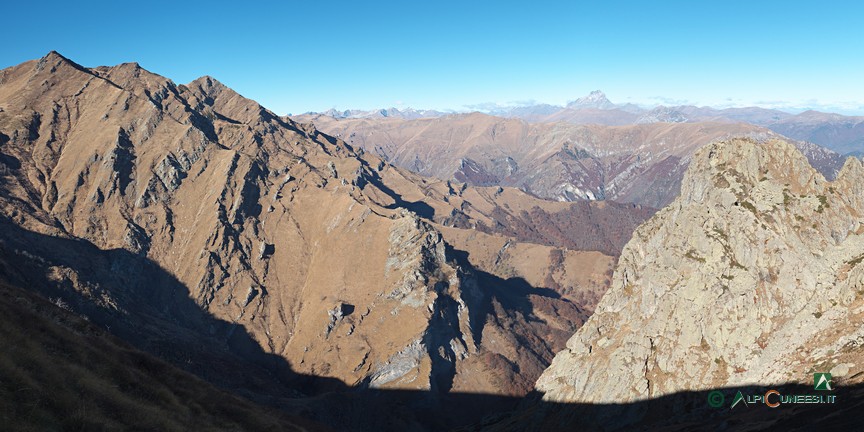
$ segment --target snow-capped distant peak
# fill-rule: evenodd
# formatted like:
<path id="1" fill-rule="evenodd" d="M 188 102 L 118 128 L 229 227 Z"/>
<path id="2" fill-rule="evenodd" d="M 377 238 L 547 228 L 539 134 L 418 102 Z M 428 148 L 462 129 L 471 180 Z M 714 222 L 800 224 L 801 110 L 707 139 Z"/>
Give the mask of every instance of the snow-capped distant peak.
<path id="1" fill-rule="evenodd" d="M 608 102 L 608 98 L 606 97 L 605 93 L 599 90 L 596 90 L 591 92 L 586 96 L 576 100 L 577 103 L 589 103 L 604 102 Z"/>
<path id="2" fill-rule="evenodd" d="M 603 92 L 599 90 L 596 90 L 589 93 L 587 96 L 581 97 L 572 102 L 568 103 L 567 107 L 575 109 L 588 108 L 608 110 L 609 109 L 615 109 L 617 106 L 610 101 Z"/>

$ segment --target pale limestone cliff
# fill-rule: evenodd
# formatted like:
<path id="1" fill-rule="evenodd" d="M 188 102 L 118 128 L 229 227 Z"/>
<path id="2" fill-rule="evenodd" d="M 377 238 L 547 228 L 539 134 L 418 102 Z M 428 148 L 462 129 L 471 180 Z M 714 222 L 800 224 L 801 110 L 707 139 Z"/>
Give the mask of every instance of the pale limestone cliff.
<path id="1" fill-rule="evenodd" d="M 861 161 L 850 157 L 834 182 L 826 181 L 794 146 L 781 141 L 758 142 L 740 139 L 710 144 L 697 152 L 683 182 L 681 196 L 639 228 L 624 249 L 610 287 L 591 318 L 575 334 L 535 385 L 547 401 L 590 403 L 619 403 L 648 399 L 686 390 L 699 390 L 738 385 L 765 385 L 812 380 L 812 371 L 832 371 L 838 383 L 859 381 L 864 362 L 859 348 L 864 340 L 864 211 L 864 168 Z M 628 421 L 638 420 L 643 413 L 632 413 Z"/>

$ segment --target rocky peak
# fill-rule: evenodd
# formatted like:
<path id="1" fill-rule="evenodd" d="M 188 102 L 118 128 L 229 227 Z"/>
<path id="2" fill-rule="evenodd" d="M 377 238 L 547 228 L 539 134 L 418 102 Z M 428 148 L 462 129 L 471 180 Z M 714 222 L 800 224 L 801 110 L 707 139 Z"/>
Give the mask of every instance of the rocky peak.
<path id="1" fill-rule="evenodd" d="M 794 146 L 782 141 L 757 142 L 749 139 L 736 139 L 707 145 L 696 153 L 682 183 L 681 196 L 640 227 L 624 248 L 610 289 L 599 303 L 596 313 L 572 338 L 535 385 L 546 400 L 587 403 L 618 403 L 662 396 L 685 390 L 701 390 L 736 385 L 768 385 L 812 380 L 812 371 L 832 372 L 840 383 L 864 369 L 864 360 L 858 352 L 844 347 L 864 336 L 864 328 L 854 325 L 864 313 L 864 222 L 859 215 L 864 211 L 864 170 L 859 160 L 848 160 L 836 181 L 826 181 Z M 630 412 L 614 422 L 639 421 L 646 412 Z"/>
<path id="2" fill-rule="evenodd" d="M 207 76 L 203 76 L 189 83 L 186 87 L 193 91 L 191 98 L 197 100 L 195 107 L 205 111 L 209 108 L 229 120 L 250 125 L 262 122 L 278 120 L 277 116 L 256 102 L 241 95 L 214 78 Z"/>
<path id="3" fill-rule="evenodd" d="M 204 75 L 190 82 L 187 86 L 190 87 L 198 88 L 203 95 L 214 97 L 223 91 L 230 90 L 229 88 L 216 79 L 208 75 Z M 231 90 L 232 94 L 233 90 Z"/>
<path id="4" fill-rule="evenodd" d="M 91 71 L 68 59 L 54 50 L 39 59 L 26 62 L 0 71 L 0 84 L 6 87 L 8 96 L 4 95 L 5 102 L 10 102 L 16 99 L 28 99 L 43 93 L 61 93 L 66 97 L 70 97 L 95 78 Z"/>
<path id="5" fill-rule="evenodd" d="M 37 61 L 36 66 L 37 70 L 42 70 L 46 67 L 68 66 L 77 69 L 83 69 L 83 67 L 72 61 L 59 53 L 59 52 L 52 50 Z"/>
<path id="6" fill-rule="evenodd" d="M 615 104 L 610 101 L 602 91 L 598 90 L 594 90 L 587 95 L 579 98 L 567 104 L 567 108 L 576 109 L 580 109 L 589 108 L 606 110 L 616 108 Z"/>
<path id="7" fill-rule="evenodd" d="M 110 80 L 119 86 L 127 89 L 131 86 L 136 86 L 143 87 L 148 84 L 157 83 L 162 86 L 170 82 L 168 79 L 153 73 L 141 67 L 139 63 L 135 62 L 127 62 L 112 67 L 104 66 L 92 69 L 102 76 Z"/>

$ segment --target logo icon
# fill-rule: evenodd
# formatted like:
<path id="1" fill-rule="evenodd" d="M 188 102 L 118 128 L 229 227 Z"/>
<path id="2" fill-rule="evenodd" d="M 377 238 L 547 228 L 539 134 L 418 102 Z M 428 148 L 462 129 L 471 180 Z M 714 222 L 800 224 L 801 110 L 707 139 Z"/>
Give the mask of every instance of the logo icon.
<path id="1" fill-rule="evenodd" d="M 779 397 L 781 396 L 779 391 L 778 391 L 774 389 L 770 389 L 764 396 L 764 402 L 768 407 L 772 408 L 776 408 L 781 405 L 779 401 L 772 402 L 771 403 L 769 399 L 771 395 L 776 395 Z"/>
<path id="2" fill-rule="evenodd" d="M 739 390 L 734 398 L 731 406 L 730 409 L 734 408 L 739 402 L 743 402 L 746 407 L 748 404 L 742 392 Z"/>
<path id="3" fill-rule="evenodd" d="M 710 407 L 714 408 L 718 408 L 722 406 L 725 401 L 725 397 L 723 393 L 719 391 L 715 390 L 716 391 L 711 391 L 708 395 L 708 403 Z"/>
<path id="4" fill-rule="evenodd" d="M 814 389 L 817 390 L 829 391 L 832 390 L 831 383 L 832 379 L 832 375 L 829 373 L 814 373 Z"/>

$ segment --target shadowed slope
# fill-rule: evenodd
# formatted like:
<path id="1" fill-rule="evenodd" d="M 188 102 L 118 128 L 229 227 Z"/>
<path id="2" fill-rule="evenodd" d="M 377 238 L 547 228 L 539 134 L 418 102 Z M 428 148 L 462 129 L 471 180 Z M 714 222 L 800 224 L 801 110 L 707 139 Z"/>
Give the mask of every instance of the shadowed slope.
<path id="1" fill-rule="evenodd" d="M 22 289 L 0 284 L 0 343 L 3 347 L 3 354 L 0 358 L 0 427 L 6 430 L 96 430 L 127 429 L 176 431 L 189 430 L 330 430 L 324 426 L 270 408 L 266 409 L 218 389 L 191 375 L 130 347 L 94 324 L 65 309 L 70 308 L 64 300 L 57 298 L 52 304 Z"/>

